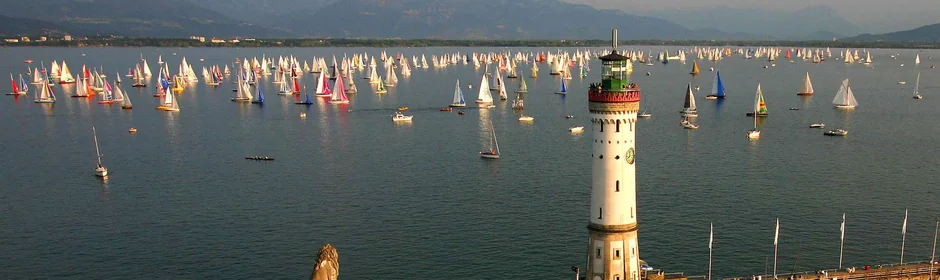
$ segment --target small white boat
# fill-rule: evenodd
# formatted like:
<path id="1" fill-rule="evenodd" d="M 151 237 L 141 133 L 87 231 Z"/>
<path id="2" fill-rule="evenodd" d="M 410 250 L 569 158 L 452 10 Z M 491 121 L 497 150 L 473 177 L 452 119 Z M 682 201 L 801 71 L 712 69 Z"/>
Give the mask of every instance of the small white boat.
<path id="1" fill-rule="evenodd" d="M 898 81 L 897 83 L 902 85 L 906 84 L 906 81 Z"/>
<path id="2" fill-rule="evenodd" d="M 571 119 L 576 117 L 572 115 L 568 115 L 567 114 L 566 119 Z"/>
<path id="3" fill-rule="evenodd" d="M 519 121 L 534 121 L 534 118 L 530 116 L 528 116 L 522 115 L 519 119 Z"/>
<path id="4" fill-rule="evenodd" d="M 810 125 L 810 128 L 824 128 L 825 126 L 825 124 L 823 123 L 815 123 Z"/>
<path id="5" fill-rule="evenodd" d="M 307 113 L 300 113 L 300 118 L 305 119 L 307 115 L 305 114 Z"/>
<path id="6" fill-rule="evenodd" d="M 752 115 L 754 119 L 754 125 L 752 129 L 747 132 L 747 138 L 750 139 L 757 139 L 760 137 L 761 131 L 758 129 L 757 124 L 757 120 L 758 112 L 759 111 L 755 110 Z M 760 92 L 759 89 L 759 85 L 758 88 L 758 92 Z"/>
<path id="7" fill-rule="evenodd" d="M 584 127 L 582 126 L 577 126 L 569 128 L 569 132 L 574 133 L 579 133 L 583 131 Z"/>
<path id="8" fill-rule="evenodd" d="M 403 114 L 400 112 L 396 112 L 396 113 L 393 117 L 392 115 L 392 120 L 396 122 L 403 122 L 407 121 L 408 122 L 412 121 L 413 116 L 407 116 Z"/>
<path id="9" fill-rule="evenodd" d="M 638 117 L 647 118 L 649 118 L 653 115 L 650 113 L 645 111 L 640 113 L 636 116 Z"/>
<path id="10" fill-rule="evenodd" d="M 96 176 L 102 177 L 106 177 L 108 175 L 108 171 L 107 168 L 102 165 L 100 151 L 97 139 L 96 132 L 95 128 L 93 126 L 93 133 L 94 137 L 97 156 L 95 171 Z"/>
<path id="11" fill-rule="evenodd" d="M 836 129 L 827 131 L 823 134 L 825 135 L 830 136 L 846 136 L 848 133 L 848 131 L 840 128 L 841 129 Z"/>

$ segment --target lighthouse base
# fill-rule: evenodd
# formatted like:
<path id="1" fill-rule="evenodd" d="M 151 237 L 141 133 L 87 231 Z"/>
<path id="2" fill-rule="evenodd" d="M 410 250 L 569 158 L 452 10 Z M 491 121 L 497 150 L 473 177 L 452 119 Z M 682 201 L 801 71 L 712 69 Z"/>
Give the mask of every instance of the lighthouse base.
<path id="1" fill-rule="evenodd" d="M 640 263 L 638 251 L 637 233 L 636 226 L 626 231 L 602 231 L 589 228 L 589 242 L 586 280 L 640 280 Z"/>

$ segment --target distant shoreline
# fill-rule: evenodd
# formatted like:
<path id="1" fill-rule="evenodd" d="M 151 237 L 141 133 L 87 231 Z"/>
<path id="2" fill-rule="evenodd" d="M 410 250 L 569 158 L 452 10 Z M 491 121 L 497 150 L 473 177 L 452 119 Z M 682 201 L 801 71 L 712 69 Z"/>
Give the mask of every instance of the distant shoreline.
<path id="1" fill-rule="evenodd" d="M 262 48 L 273 47 L 296 48 L 355 47 L 610 47 L 610 41 L 606 40 L 455 40 L 433 39 L 247 39 L 251 41 L 215 43 L 182 38 L 88 38 L 69 41 L 59 40 L 40 42 L 22 42 L 14 43 L 4 42 L 0 44 L 5 47 L 139 47 L 222 48 Z M 620 40 L 620 46 L 702 46 L 741 47 L 772 46 L 776 47 L 839 48 L 872 48 L 921 49 L 940 49 L 940 43 L 890 42 L 806 41 L 730 40 Z"/>

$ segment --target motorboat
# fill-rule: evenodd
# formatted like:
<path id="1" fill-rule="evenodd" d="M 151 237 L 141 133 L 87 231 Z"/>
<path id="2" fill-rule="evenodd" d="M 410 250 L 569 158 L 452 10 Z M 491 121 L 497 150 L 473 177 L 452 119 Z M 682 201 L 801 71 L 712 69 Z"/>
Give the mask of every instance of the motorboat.
<path id="1" fill-rule="evenodd" d="M 825 126 L 825 124 L 823 123 L 815 123 L 810 125 L 810 128 L 824 128 Z"/>
<path id="2" fill-rule="evenodd" d="M 583 131 L 584 127 L 582 126 L 577 126 L 569 128 L 569 132 L 574 133 L 579 133 Z"/>
<path id="3" fill-rule="evenodd" d="M 403 112 L 398 111 L 393 117 L 392 115 L 392 120 L 395 122 L 408 122 L 412 121 L 413 116 L 407 116 L 403 114 L 401 113 Z"/>
<path id="4" fill-rule="evenodd" d="M 529 116 L 522 115 L 519 119 L 519 121 L 533 121 L 534 119 L 533 117 Z"/>
<path id="5" fill-rule="evenodd" d="M 846 136 L 848 133 L 848 131 L 840 128 L 838 129 L 830 130 L 825 132 L 824 135 L 831 136 Z"/>
<path id="6" fill-rule="evenodd" d="M 640 113 L 636 116 L 638 117 L 647 118 L 649 118 L 653 115 L 650 113 L 645 111 Z"/>

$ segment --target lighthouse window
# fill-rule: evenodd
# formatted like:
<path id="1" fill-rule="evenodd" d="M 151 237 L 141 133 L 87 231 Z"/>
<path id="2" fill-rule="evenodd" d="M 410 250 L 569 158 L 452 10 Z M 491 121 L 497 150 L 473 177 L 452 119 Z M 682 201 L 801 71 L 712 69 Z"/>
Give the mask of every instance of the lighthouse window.
<path id="1" fill-rule="evenodd" d="M 602 121 L 600 124 L 600 132 L 603 132 L 604 130 L 604 124 Z"/>
<path id="2" fill-rule="evenodd" d="M 621 255 L 620 257 L 620 251 L 619 249 L 615 249 L 614 252 L 614 259 L 620 259 Z"/>
<path id="3" fill-rule="evenodd" d="M 602 252 L 600 248 L 597 248 L 596 251 L 596 258 L 599 259 L 602 257 Z"/>
<path id="4" fill-rule="evenodd" d="M 620 132 L 620 120 L 616 120 L 616 132 Z"/>
<path id="5" fill-rule="evenodd" d="M 631 218 L 634 218 L 634 212 L 633 207 L 630 208 L 631 214 Z"/>
<path id="6" fill-rule="evenodd" d="M 598 219 L 602 219 L 602 215 L 603 211 L 601 206 L 599 209 L 599 214 Z"/>
<path id="7" fill-rule="evenodd" d="M 618 179 L 615 183 L 615 191 L 618 192 L 620 191 L 620 188 L 619 181 Z"/>

